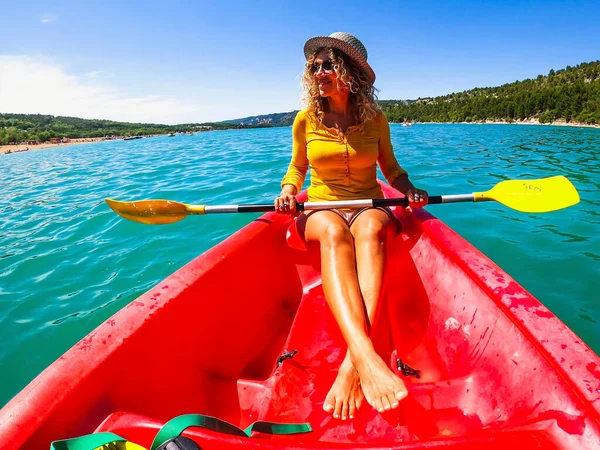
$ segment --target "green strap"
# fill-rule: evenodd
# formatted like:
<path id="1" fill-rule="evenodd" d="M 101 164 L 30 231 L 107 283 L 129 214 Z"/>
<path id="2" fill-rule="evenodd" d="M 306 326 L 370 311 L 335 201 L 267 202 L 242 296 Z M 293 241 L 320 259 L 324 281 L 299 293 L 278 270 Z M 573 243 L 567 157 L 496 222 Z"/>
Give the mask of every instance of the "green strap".
<path id="1" fill-rule="evenodd" d="M 271 434 L 285 434 L 304 433 L 312 431 L 311 425 L 307 423 L 301 424 L 287 424 L 259 421 L 254 423 L 244 430 L 223 420 L 214 417 L 195 414 L 189 414 L 176 417 L 167 422 L 158 432 L 151 446 L 150 450 L 155 450 L 166 441 L 180 435 L 183 431 L 189 427 L 196 426 L 211 430 L 241 437 L 250 437 L 253 431 Z"/>
<path id="2" fill-rule="evenodd" d="M 311 432 L 312 428 L 309 423 L 296 424 L 290 423 L 291 424 L 260 421 L 257 421 L 251 425 L 244 431 L 246 435 L 250 436 L 252 432 L 256 431 L 261 433 L 279 435 L 297 434 Z"/>
<path id="3" fill-rule="evenodd" d="M 188 414 L 176 417 L 167 422 L 159 431 L 154 439 L 150 450 L 154 450 L 168 440 L 178 436 L 186 429 L 192 426 L 196 426 L 220 432 L 246 437 L 245 433 L 237 427 L 214 417 L 195 414 Z"/>
<path id="4" fill-rule="evenodd" d="M 51 443 L 50 448 L 52 450 L 91 450 L 113 442 L 125 442 L 127 440 L 115 434 L 108 432 L 102 432 L 65 440 L 55 441 Z"/>
<path id="5" fill-rule="evenodd" d="M 151 450 L 155 450 L 166 441 L 178 436 L 189 427 L 195 426 L 226 434 L 242 437 L 251 437 L 252 432 L 257 432 L 276 435 L 285 435 L 311 432 L 312 428 L 309 423 L 297 424 L 290 424 L 260 421 L 254 423 L 244 430 L 223 420 L 213 417 L 196 414 L 180 415 L 167 422 L 158 432 L 152 443 Z M 49 450 L 91 450 L 113 442 L 127 442 L 124 438 L 109 432 L 101 432 L 66 440 L 52 442 Z"/>

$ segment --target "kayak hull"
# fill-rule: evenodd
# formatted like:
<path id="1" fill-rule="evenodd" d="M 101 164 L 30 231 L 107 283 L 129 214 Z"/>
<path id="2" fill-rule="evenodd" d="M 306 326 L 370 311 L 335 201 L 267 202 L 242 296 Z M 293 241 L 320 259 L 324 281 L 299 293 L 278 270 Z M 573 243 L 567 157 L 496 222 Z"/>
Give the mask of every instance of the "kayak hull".
<path id="1" fill-rule="evenodd" d="M 326 414 L 321 407 L 347 349 L 322 293 L 318 247 L 304 247 L 294 235 L 291 218 L 269 212 L 185 266 L 106 321 L 46 369 L 0 411 L 0 441 L 9 448 L 48 448 L 49 442 L 98 431 L 111 431 L 148 448 L 158 428 L 176 415 L 197 413 L 218 417 L 242 428 L 258 420 L 311 423 L 314 432 L 290 436 L 255 435 L 248 439 L 196 428 L 184 432 L 206 449 L 240 447 L 272 449 L 287 448 L 319 449 L 330 448 L 505 448 L 509 445 L 531 448 L 596 448 L 600 447 L 600 359 L 578 337 L 537 300 L 484 255 L 429 213 L 398 208 L 393 211 L 404 227 L 388 244 L 381 313 L 372 338 L 378 353 L 394 367 L 397 358 L 421 371 L 421 378 L 403 377 L 410 393 L 397 410 L 380 414 L 365 403 L 353 420 L 339 421 Z M 294 357 L 276 363 L 281 354 L 295 351 Z M 385 196 L 398 196 L 397 192 L 384 185 Z"/>

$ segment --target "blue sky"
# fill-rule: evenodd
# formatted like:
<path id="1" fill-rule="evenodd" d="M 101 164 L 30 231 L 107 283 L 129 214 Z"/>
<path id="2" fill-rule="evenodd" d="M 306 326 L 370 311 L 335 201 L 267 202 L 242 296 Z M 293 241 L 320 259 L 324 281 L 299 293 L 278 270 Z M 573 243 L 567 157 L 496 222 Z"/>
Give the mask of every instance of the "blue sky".
<path id="1" fill-rule="evenodd" d="M 0 112 L 38 113 L 119 120 L 170 123 L 215 121 L 292 110 L 300 108 L 300 77 L 304 62 L 302 46 L 309 37 L 340 31 L 350 32 L 363 41 L 369 53 L 369 60 L 376 73 L 380 99 L 410 99 L 447 94 L 476 87 L 493 86 L 546 74 L 549 70 L 600 59 L 600 1 L 458 1 L 454 2 L 358 1 L 317 2 L 263 1 L 160 1 L 89 2 L 85 1 L 0 1 Z"/>

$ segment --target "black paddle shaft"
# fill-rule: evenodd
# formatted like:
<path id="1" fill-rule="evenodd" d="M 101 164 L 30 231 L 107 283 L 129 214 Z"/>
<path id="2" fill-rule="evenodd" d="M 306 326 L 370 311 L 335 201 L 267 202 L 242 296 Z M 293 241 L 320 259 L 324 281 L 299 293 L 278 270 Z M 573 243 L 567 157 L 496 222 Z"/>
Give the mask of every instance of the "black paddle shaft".
<path id="1" fill-rule="evenodd" d="M 372 199 L 372 207 L 404 206 L 408 206 L 409 202 L 407 198 L 389 198 L 385 199 Z M 273 204 L 249 204 L 247 205 L 239 205 L 237 211 L 241 213 L 248 212 L 268 212 L 275 211 L 275 208 Z M 430 196 L 427 204 L 438 204 L 442 203 L 442 196 Z M 304 211 L 304 203 L 301 202 L 297 204 L 296 211 Z"/>

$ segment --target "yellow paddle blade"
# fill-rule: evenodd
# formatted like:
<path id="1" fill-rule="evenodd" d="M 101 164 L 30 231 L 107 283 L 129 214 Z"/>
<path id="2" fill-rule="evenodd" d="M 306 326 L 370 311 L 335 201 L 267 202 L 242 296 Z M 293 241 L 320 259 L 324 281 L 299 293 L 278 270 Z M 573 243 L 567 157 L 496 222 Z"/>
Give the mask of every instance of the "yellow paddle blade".
<path id="1" fill-rule="evenodd" d="M 508 180 L 499 183 L 490 190 L 486 192 L 474 192 L 474 201 L 480 201 L 493 200 L 518 211 L 532 213 L 553 211 L 569 207 L 578 203 L 580 199 L 577 190 L 569 180 L 563 176 L 555 176 L 549 178 L 533 180 Z"/>
<path id="2" fill-rule="evenodd" d="M 178 202 L 167 200 L 147 200 L 131 202 L 123 202 L 110 199 L 106 199 L 107 203 L 114 212 L 126 219 L 140 223 L 149 224 L 167 224 L 177 222 L 183 219 L 189 214 L 204 214 L 204 206 L 194 206 L 193 208 L 188 205 Z"/>

